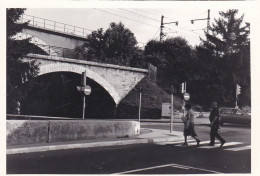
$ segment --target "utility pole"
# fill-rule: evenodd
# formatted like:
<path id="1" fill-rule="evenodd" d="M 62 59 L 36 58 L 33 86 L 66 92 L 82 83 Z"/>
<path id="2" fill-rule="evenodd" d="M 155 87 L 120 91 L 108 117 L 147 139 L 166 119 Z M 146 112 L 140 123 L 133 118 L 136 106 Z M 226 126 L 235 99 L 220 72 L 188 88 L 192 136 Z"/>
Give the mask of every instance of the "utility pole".
<path id="1" fill-rule="evenodd" d="M 175 23 L 177 27 L 178 25 L 178 21 L 174 22 L 170 22 L 166 23 L 163 22 L 164 17 L 162 14 L 161 18 L 161 22 L 160 31 L 160 42 L 162 42 L 162 40 L 165 35 L 163 32 L 164 25 L 166 24 L 170 24 Z"/>
<path id="2" fill-rule="evenodd" d="M 208 13 L 207 24 L 207 33 L 209 33 L 210 23 L 210 9 L 208 9 Z"/>
<path id="3" fill-rule="evenodd" d="M 210 9 L 208 9 L 208 17 L 206 18 L 198 19 L 194 19 L 190 20 L 193 25 L 195 21 L 206 20 L 207 20 L 207 34 L 209 32 L 210 24 Z"/>
<path id="4" fill-rule="evenodd" d="M 160 42 L 161 42 L 164 35 L 163 32 L 164 25 L 163 22 L 164 16 L 162 14 L 161 18 L 161 22 L 160 31 Z"/>

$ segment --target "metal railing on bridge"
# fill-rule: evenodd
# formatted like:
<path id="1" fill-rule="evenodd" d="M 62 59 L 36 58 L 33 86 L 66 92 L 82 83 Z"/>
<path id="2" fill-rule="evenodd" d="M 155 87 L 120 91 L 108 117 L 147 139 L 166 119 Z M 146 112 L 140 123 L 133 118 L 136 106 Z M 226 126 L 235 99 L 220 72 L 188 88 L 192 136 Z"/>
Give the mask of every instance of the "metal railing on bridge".
<path id="1" fill-rule="evenodd" d="M 71 49 L 59 47 L 46 45 L 41 44 L 33 43 L 34 44 L 43 50 L 46 54 L 50 56 L 54 56 L 67 58 L 76 59 L 80 59 L 78 58 L 77 58 L 75 53 L 74 50 L 75 49 Z M 34 53 L 34 51 L 30 51 L 32 52 L 30 53 L 37 54 L 39 53 Z"/>
<path id="2" fill-rule="evenodd" d="M 66 33 L 66 34 L 79 36 L 82 37 L 86 37 L 89 33 L 90 32 L 94 31 L 92 30 L 80 27 L 67 24 L 54 21 L 42 18 L 29 15 L 25 14 L 23 14 L 19 20 L 19 21 L 17 22 L 22 23 L 28 22 L 30 26 L 41 28 L 58 32 Z"/>

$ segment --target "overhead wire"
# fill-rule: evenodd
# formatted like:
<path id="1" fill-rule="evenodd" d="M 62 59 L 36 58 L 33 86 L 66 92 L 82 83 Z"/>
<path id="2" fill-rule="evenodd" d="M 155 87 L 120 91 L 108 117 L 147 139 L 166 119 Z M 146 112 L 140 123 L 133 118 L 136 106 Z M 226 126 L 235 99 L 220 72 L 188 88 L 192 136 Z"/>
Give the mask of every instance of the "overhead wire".
<path id="1" fill-rule="evenodd" d="M 197 40 L 202 34 L 200 34 L 196 32 L 193 32 L 196 30 L 192 30 L 188 29 L 178 26 L 175 27 L 178 29 L 172 29 L 172 27 L 165 27 L 163 28 L 171 32 L 169 32 L 165 34 L 176 33 L 174 34 L 181 32 L 183 36 L 188 36 L 186 37 L 192 38 Z M 99 9 L 93 8 L 96 10 L 106 13 L 123 18 L 143 24 L 151 27 L 158 28 L 158 26 L 152 25 L 135 19 L 124 16 L 107 11 Z M 161 22 L 160 21 L 150 17 L 146 15 L 141 15 L 143 14 L 138 13 L 128 10 L 120 8 L 118 8 L 122 11 L 126 12 L 130 14 L 130 13 L 135 15 L 136 16 L 154 21 L 159 22 Z M 153 13 L 146 11 L 138 9 L 134 9 L 154 16 L 159 16 L 154 13 Z M 158 35 L 155 39 L 155 37 L 158 33 L 160 29 L 160 27 L 156 32 L 152 38 L 153 41 L 153 39 L 155 40 L 160 36 Z M 205 10 L 204 12 L 199 15 L 202 15 L 206 13 L 206 11 Z M 197 30 L 201 30 L 206 29 L 204 28 L 202 29 L 195 29 Z M 166 17 L 169 19 L 172 19 L 170 18 Z M 143 42 L 139 42 L 137 43 L 141 43 Z M 197 26 L 199 25 L 194 25 Z"/>
<path id="2" fill-rule="evenodd" d="M 95 10 L 110 14 L 116 16 L 127 19 L 133 21 L 143 24 L 148 26 L 156 28 L 155 27 L 157 28 L 158 26 L 153 25 L 145 23 L 144 22 L 133 19 L 123 16 L 110 12 L 103 10 L 94 8 Z"/>
<path id="3" fill-rule="evenodd" d="M 135 12 L 134 12 L 120 8 L 119 9 L 121 10 L 129 13 L 134 14 L 143 18 L 149 19 L 157 22 L 161 22 L 158 20 L 154 19 L 147 16 L 142 15 Z"/>

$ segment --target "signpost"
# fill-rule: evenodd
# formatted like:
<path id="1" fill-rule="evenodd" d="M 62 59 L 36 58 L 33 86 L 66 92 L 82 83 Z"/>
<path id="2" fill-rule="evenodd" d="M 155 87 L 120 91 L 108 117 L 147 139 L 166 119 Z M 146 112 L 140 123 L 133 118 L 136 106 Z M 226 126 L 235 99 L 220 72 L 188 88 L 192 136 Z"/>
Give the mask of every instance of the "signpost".
<path id="1" fill-rule="evenodd" d="M 83 94 L 83 112 L 82 117 L 84 120 L 85 116 L 85 95 L 90 95 L 91 91 L 91 87 L 87 85 L 86 84 L 86 71 L 84 72 L 82 72 L 82 84 L 81 86 L 77 86 L 77 90 L 81 93 Z"/>
<path id="2" fill-rule="evenodd" d="M 183 96 L 185 101 L 188 101 L 190 98 L 190 94 L 188 93 L 184 93 L 184 95 Z"/>
<path id="3" fill-rule="evenodd" d="M 173 98 L 174 88 L 175 87 L 171 86 L 171 107 L 170 105 L 171 109 L 170 107 L 170 113 L 171 117 L 169 118 L 171 118 L 170 123 L 170 133 L 172 133 L 173 119 Z"/>
<path id="4" fill-rule="evenodd" d="M 238 99 L 238 95 L 241 94 L 241 86 L 237 84 L 236 85 L 236 108 L 238 108 L 237 101 Z"/>
<path id="5" fill-rule="evenodd" d="M 143 89 L 141 86 L 139 89 L 140 96 L 139 99 L 139 121 L 140 123 L 141 115 L 141 101 Z"/>

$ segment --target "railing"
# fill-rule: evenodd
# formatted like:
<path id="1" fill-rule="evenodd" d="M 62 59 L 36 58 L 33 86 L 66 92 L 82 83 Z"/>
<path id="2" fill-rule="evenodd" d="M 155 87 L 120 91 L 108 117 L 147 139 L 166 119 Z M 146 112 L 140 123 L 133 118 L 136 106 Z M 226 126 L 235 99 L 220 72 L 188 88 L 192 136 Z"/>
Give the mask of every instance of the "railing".
<path id="1" fill-rule="evenodd" d="M 74 49 L 71 49 L 59 47 L 53 46 L 45 45 L 34 43 L 34 44 L 43 50 L 47 55 L 61 57 L 75 59 L 79 59 L 75 57 Z M 31 53 L 35 54 L 39 54 L 38 53 L 34 53 L 32 50 Z"/>
<path id="2" fill-rule="evenodd" d="M 43 116 L 27 115 L 23 115 L 11 114 L 7 114 L 6 117 L 7 120 L 76 120 L 80 118 L 73 118 L 61 117 L 57 117 Z"/>
<path id="3" fill-rule="evenodd" d="M 19 20 L 17 21 L 21 23 L 29 22 L 29 25 L 34 27 L 46 29 L 58 32 L 66 33 L 67 34 L 74 35 L 82 37 L 86 37 L 89 33 L 90 32 L 92 32 L 92 30 L 84 28 L 71 25 L 54 21 L 42 18 L 29 15 L 23 14 Z"/>

